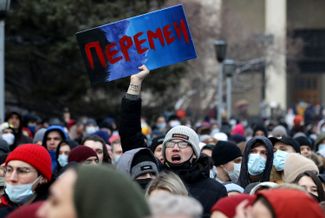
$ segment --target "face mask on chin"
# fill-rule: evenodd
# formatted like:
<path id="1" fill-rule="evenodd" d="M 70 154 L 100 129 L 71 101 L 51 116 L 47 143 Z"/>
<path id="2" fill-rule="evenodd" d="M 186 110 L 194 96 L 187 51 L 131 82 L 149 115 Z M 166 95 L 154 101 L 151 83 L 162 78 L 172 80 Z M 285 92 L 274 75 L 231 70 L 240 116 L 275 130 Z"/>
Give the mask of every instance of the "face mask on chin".
<path id="1" fill-rule="evenodd" d="M 33 186 L 39 182 L 41 178 L 42 177 L 38 177 L 33 183 L 18 185 L 16 185 L 6 184 L 5 192 L 8 196 L 11 201 L 18 204 L 23 204 L 30 200 L 34 194 Z"/>

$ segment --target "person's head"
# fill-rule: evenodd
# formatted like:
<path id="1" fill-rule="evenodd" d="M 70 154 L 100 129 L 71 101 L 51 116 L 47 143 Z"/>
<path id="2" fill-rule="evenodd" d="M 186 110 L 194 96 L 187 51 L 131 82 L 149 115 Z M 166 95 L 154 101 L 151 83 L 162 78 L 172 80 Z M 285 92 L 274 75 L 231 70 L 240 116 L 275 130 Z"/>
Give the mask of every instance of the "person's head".
<path id="1" fill-rule="evenodd" d="M 117 162 L 123 153 L 123 150 L 121 145 L 121 141 L 118 139 L 119 140 L 115 140 L 111 143 L 112 153 L 112 158 L 114 163 L 118 163 Z"/>
<path id="2" fill-rule="evenodd" d="M 152 212 L 153 218 L 198 218 L 202 217 L 203 209 L 200 203 L 195 199 L 191 197 L 182 195 L 176 195 L 166 192 L 164 193 L 157 193 L 156 195 L 150 196 L 148 202 L 150 206 Z"/>
<path id="3" fill-rule="evenodd" d="M 271 136 L 274 137 L 281 137 L 289 135 L 287 133 L 287 132 L 286 128 L 284 126 L 280 125 L 279 125 L 275 127 L 274 127 L 271 133 Z"/>
<path id="4" fill-rule="evenodd" d="M 270 139 L 272 143 L 274 148 L 274 152 L 276 152 L 278 150 L 284 151 L 290 153 L 295 153 L 300 151 L 298 142 L 297 142 L 293 139 L 290 137 L 283 136 L 281 137 L 272 137 L 268 138 Z"/>
<path id="5" fill-rule="evenodd" d="M 292 183 L 297 177 L 300 174 L 305 172 L 306 171 L 314 171 L 317 175 L 319 172 L 319 170 L 315 163 L 312 160 L 305 157 L 299 154 L 295 153 L 289 153 L 284 165 L 284 169 L 283 178 L 284 182 L 288 183 Z"/>
<path id="6" fill-rule="evenodd" d="M 67 137 L 65 131 L 63 127 L 58 125 L 54 125 L 49 127 L 48 127 L 44 134 L 43 139 L 42 145 L 49 151 L 53 151 L 55 152 L 59 143 L 63 140 L 67 139 Z"/>
<path id="7" fill-rule="evenodd" d="M 7 122 L 0 124 L 0 134 L 1 138 L 7 142 L 9 146 L 13 145 L 15 141 L 14 127 Z"/>
<path id="8" fill-rule="evenodd" d="M 10 200 L 16 203 L 24 203 L 28 201 L 34 194 L 37 187 L 50 181 L 52 176 L 51 163 L 51 158 L 49 154 L 45 148 L 39 145 L 33 144 L 24 144 L 19 146 L 8 155 L 5 162 L 5 175 L 4 179 L 6 184 L 6 188 L 5 191 L 8 196 Z"/>
<path id="9" fill-rule="evenodd" d="M 106 166 L 85 166 L 83 165 L 76 168 L 69 169 L 63 174 L 57 180 L 50 188 L 50 196 L 38 211 L 38 216 L 42 218 L 54 218 L 58 217 L 73 218 L 87 218 L 91 217 L 102 218 L 110 217 L 119 218 L 123 218 L 127 217 L 138 218 L 149 217 L 150 213 L 148 206 L 141 191 L 130 179 L 111 168 Z M 88 181 L 91 180 L 97 182 L 94 184 Z"/>
<path id="10" fill-rule="evenodd" d="M 107 148 L 104 140 L 98 136 L 94 135 L 89 135 L 91 136 L 87 136 L 82 140 L 81 144 L 90 148 L 94 150 L 97 154 L 100 163 L 111 163 L 111 160 L 107 150 Z"/>
<path id="11" fill-rule="evenodd" d="M 163 150 L 162 151 L 163 143 L 165 137 L 164 135 L 162 136 L 158 136 L 154 138 L 153 138 L 152 142 L 150 146 L 150 148 L 152 151 L 155 157 L 162 163 L 164 163 Z"/>
<path id="12" fill-rule="evenodd" d="M 37 130 L 33 138 L 33 143 L 36 144 L 42 145 L 43 140 L 45 132 L 46 132 L 46 128 L 41 128 Z"/>
<path id="13" fill-rule="evenodd" d="M 218 142 L 214 148 L 212 154 L 212 158 L 215 166 L 218 167 L 218 171 L 219 173 L 221 171 L 229 178 L 228 181 L 230 180 L 233 182 L 237 182 L 240 172 L 242 159 L 242 155 L 240 149 L 234 143 L 223 141 L 218 141 Z"/>
<path id="14" fill-rule="evenodd" d="M 10 125 L 12 125 L 16 132 L 19 131 L 21 131 L 22 127 L 22 118 L 20 113 L 16 112 L 11 112 L 7 115 L 6 120 Z"/>
<path id="15" fill-rule="evenodd" d="M 273 163 L 273 147 L 271 142 L 268 138 L 261 136 L 255 136 L 247 142 L 244 152 L 242 161 L 241 170 L 238 182 L 242 187 L 246 187 L 250 183 L 254 182 L 258 182 L 269 181 L 269 179 Z"/>
<path id="16" fill-rule="evenodd" d="M 263 136 L 268 137 L 268 133 L 267 129 L 264 125 L 260 124 L 259 124 L 255 126 L 253 130 L 253 136 Z"/>
<path id="17" fill-rule="evenodd" d="M 304 192 L 296 190 L 290 189 L 284 189 L 272 189 L 264 191 L 259 192 L 253 206 L 251 210 L 252 216 L 255 218 L 285 218 L 289 217 L 302 218 L 308 217 L 319 218 L 323 218 L 324 215 L 318 203 Z"/>
<path id="18" fill-rule="evenodd" d="M 212 158 L 212 153 L 215 146 L 215 144 L 208 144 L 204 145 L 201 149 L 201 153 L 206 155 Z"/>
<path id="19" fill-rule="evenodd" d="M 86 146 L 80 145 L 71 150 L 68 156 L 68 163 L 74 162 L 87 165 L 98 165 L 99 163 L 99 159 L 95 151 L 92 149 Z"/>
<path id="20" fill-rule="evenodd" d="M 211 209 L 211 218 L 231 218 L 235 217 L 236 213 L 236 208 L 240 203 L 244 201 L 248 201 L 248 206 L 252 205 L 254 200 L 255 200 L 255 196 L 246 194 L 240 194 L 233 196 L 229 196 L 221 199 L 216 202 Z"/>
<path id="21" fill-rule="evenodd" d="M 146 197 L 162 192 L 168 192 L 173 194 L 182 195 L 188 195 L 188 192 L 184 184 L 178 175 L 170 171 L 168 172 L 162 172 L 154 179 L 150 182 L 146 189 Z"/>
<path id="22" fill-rule="evenodd" d="M 67 140 L 62 140 L 57 147 L 56 151 L 56 155 L 58 163 L 59 163 L 60 167 L 65 167 L 68 163 L 68 157 L 72 149 L 72 147 Z"/>
<path id="23" fill-rule="evenodd" d="M 315 172 L 311 171 L 307 171 L 303 173 L 302 173 L 299 175 L 297 177 L 293 182 L 301 186 L 313 197 L 319 202 L 320 202 L 325 200 L 325 194 L 322 185 L 322 183 L 318 177 Z"/>
<path id="24" fill-rule="evenodd" d="M 311 158 L 313 149 L 314 149 L 311 140 L 306 137 L 302 136 L 298 136 L 300 137 L 293 138 L 296 140 L 300 147 L 300 154 L 308 158 Z"/>
<path id="25" fill-rule="evenodd" d="M 158 175 L 158 163 L 152 152 L 149 148 L 140 148 L 136 149 L 132 149 L 123 153 L 116 165 L 117 169 L 127 174 L 134 180 L 144 189 L 146 188 L 150 181 Z"/>
<path id="26" fill-rule="evenodd" d="M 176 165 L 181 165 L 185 163 L 191 163 L 194 159 L 198 159 L 200 156 L 199 138 L 196 132 L 192 129 L 186 126 L 179 125 L 175 127 L 168 131 L 165 137 L 163 144 L 163 153 L 166 164 L 170 166 Z"/>

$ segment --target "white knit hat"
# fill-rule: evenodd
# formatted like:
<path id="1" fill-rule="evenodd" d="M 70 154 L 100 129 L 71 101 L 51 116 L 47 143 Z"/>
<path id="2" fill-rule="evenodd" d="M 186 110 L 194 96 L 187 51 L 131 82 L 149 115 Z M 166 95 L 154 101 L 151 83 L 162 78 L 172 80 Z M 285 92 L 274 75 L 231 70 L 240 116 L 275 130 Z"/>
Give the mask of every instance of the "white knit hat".
<path id="1" fill-rule="evenodd" d="M 179 125 L 169 130 L 166 135 L 163 142 L 163 150 L 165 151 L 166 148 L 165 143 L 171 140 L 180 140 L 188 142 L 191 145 L 194 152 L 197 158 L 199 158 L 200 154 L 199 139 L 198 134 L 192 129 L 188 127 L 183 125 Z"/>
<path id="2" fill-rule="evenodd" d="M 312 160 L 305 157 L 297 153 L 289 153 L 284 166 L 284 174 L 283 178 L 284 182 L 289 183 L 291 183 L 296 179 L 298 175 L 305 172 L 306 171 L 315 171 L 318 175 L 319 171 L 319 170 L 315 163 Z"/>

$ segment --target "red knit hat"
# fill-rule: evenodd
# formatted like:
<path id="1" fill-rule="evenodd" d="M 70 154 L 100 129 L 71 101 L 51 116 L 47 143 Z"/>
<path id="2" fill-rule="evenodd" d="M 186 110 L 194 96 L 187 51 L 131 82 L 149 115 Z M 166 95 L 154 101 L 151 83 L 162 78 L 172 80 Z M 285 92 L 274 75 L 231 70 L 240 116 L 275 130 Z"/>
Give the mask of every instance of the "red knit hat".
<path id="1" fill-rule="evenodd" d="M 37 144 L 21 144 L 23 145 L 19 145 L 16 149 L 9 153 L 8 157 L 6 158 L 5 165 L 7 165 L 9 161 L 13 160 L 17 160 L 25 162 L 31 165 L 43 176 L 44 176 L 49 182 L 52 176 L 51 163 L 51 158 L 47 150 L 43 147 Z"/>
<path id="2" fill-rule="evenodd" d="M 243 201 L 247 199 L 249 202 L 248 206 L 249 205 L 252 205 L 254 200 L 255 200 L 255 196 L 254 195 L 242 194 L 237 194 L 239 195 L 235 195 L 227 197 L 221 199 L 215 203 L 211 210 L 211 212 L 217 211 L 221 212 L 225 215 L 230 218 L 234 217 L 236 213 L 236 207 Z"/>
<path id="3" fill-rule="evenodd" d="M 83 145 L 80 145 L 71 150 L 71 152 L 69 154 L 68 160 L 69 164 L 71 162 L 76 162 L 80 163 L 87 160 L 90 157 L 94 157 L 98 158 L 98 157 L 95 151 L 92 149 L 88 147 Z"/>

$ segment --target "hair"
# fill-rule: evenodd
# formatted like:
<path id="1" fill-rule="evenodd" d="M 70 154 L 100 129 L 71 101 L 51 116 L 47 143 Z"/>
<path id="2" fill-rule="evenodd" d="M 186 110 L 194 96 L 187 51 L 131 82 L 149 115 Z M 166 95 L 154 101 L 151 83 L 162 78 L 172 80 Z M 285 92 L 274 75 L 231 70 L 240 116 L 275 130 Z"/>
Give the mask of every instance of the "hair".
<path id="1" fill-rule="evenodd" d="M 155 218 L 168 217 L 172 217 L 182 215 L 186 215 L 186 217 L 193 218 L 201 218 L 203 210 L 203 209 L 201 205 L 197 200 L 193 198 L 188 196 L 174 195 L 170 193 L 160 193 L 158 194 L 153 196 L 149 198 L 148 202 L 152 212 L 152 217 Z"/>
<path id="2" fill-rule="evenodd" d="M 322 185 L 322 183 L 318 177 L 315 173 L 314 171 L 306 171 L 298 175 L 294 181 L 295 184 L 298 184 L 299 180 L 303 177 L 306 176 L 311 178 L 315 184 L 317 188 L 318 198 L 320 202 L 325 200 L 325 194 Z"/>
<path id="3" fill-rule="evenodd" d="M 111 162 L 112 162 L 107 149 L 105 141 L 100 137 L 96 135 L 91 135 L 84 137 L 81 143 L 83 146 L 86 141 L 91 141 L 100 142 L 102 144 L 103 152 L 103 163 L 107 163 L 111 164 Z"/>
<path id="4" fill-rule="evenodd" d="M 164 190 L 173 194 L 187 196 L 188 192 L 184 184 L 178 175 L 170 171 L 166 172 L 162 172 L 154 179 L 149 183 L 147 189 L 146 187 L 146 191 L 145 196 L 148 198 L 152 192 L 152 191 L 157 190 Z"/>

